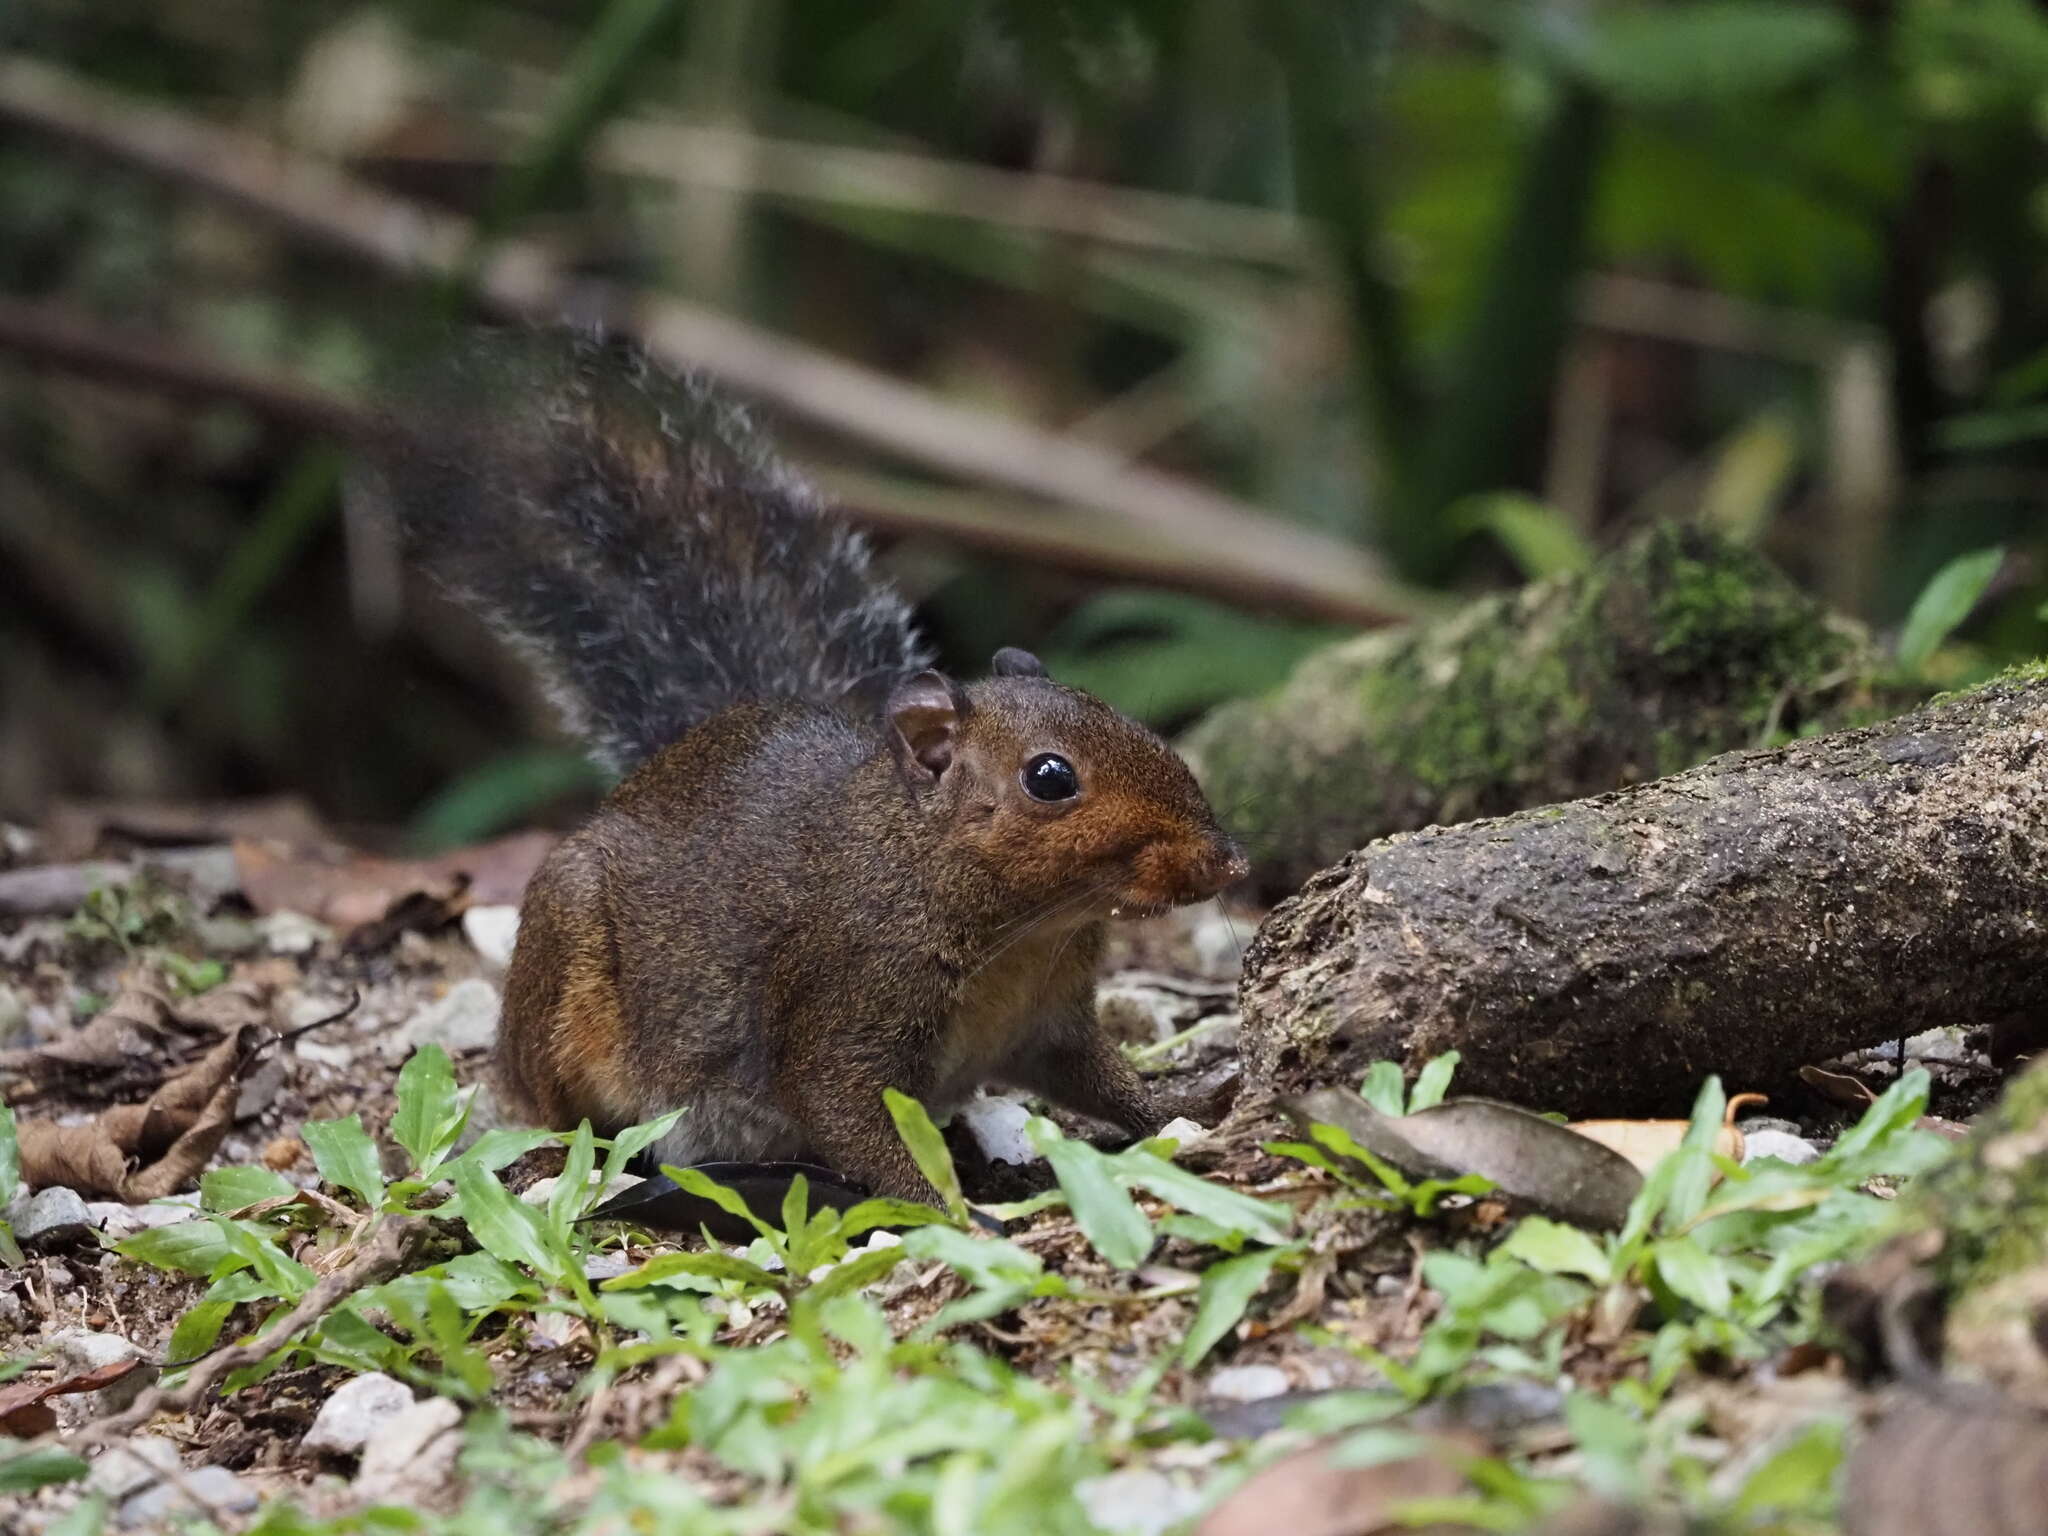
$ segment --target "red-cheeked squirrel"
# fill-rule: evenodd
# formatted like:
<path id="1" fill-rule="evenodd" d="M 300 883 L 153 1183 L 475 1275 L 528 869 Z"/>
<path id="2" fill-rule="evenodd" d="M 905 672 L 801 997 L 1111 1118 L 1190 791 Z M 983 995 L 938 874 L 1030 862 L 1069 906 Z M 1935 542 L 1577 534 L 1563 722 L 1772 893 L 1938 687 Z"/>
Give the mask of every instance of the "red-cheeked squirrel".
<path id="1" fill-rule="evenodd" d="M 773 456 L 741 412 L 695 377 L 677 376 L 630 350 L 570 338 L 482 336 L 455 348 L 392 418 L 407 429 L 367 472 L 417 563 L 530 658 L 597 759 L 625 776 L 588 823 L 553 849 L 525 894 L 492 1075 L 501 1115 L 559 1129 L 587 1119 L 601 1135 L 684 1108 L 657 1152 L 662 1162 L 815 1157 L 894 1197 L 937 1199 L 895 1131 L 882 1091 L 894 1086 L 942 1116 L 987 1082 L 1013 1085 L 1137 1135 L 1158 1129 L 1164 1108 L 1098 1024 L 1093 993 L 1108 918 L 1210 899 L 1247 872 L 1188 769 L 1161 738 L 1095 697 L 1052 680 L 1028 652 L 999 650 L 987 679 L 963 684 L 933 669 L 904 602 L 872 572 L 865 543 Z"/>

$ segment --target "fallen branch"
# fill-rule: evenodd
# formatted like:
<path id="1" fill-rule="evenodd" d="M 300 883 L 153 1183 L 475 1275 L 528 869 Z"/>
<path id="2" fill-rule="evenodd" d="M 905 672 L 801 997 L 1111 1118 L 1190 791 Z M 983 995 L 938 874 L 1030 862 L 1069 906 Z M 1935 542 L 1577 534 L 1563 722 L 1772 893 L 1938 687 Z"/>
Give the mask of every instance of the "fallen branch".
<path id="1" fill-rule="evenodd" d="M 609 326 L 673 365 L 698 367 L 797 418 L 936 469 L 1150 527 L 1213 560 L 1230 561 L 1301 605 L 1367 625 L 1403 619 L 1427 606 L 1426 599 L 1395 582 L 1367 552 L 1165 473 L 1138 466 L 1102 446 L 967 407 L 707 309 L 653 292 L 609 293 L 601 306 Z M 465 271 L 475 232 L 469 221 L 394 196 L 321 163 L 171 110 L 117 96 L 18 55 L 0 60 L 0 118 L 233 202 L 301 239 L 412 278 L 444 278 Z M 478 267 L 473 290 L 479 303 L 501 315 L 545 324 L 590 301 L 589 288 L 535 244 L 504 239 Z"/>
<path id="2" fill-rule="evenodd" d="M 1138 582 L 1338 624 L 1362 621 L 1357 601 L 1309 591 L 1142 526 L 989 492 L 954 490 L 870 471 L 812 463 L 811 477 L 839 501 L 846 520 L 883 534 L 924 537 L 1093 578 Z M 190 350 L 167 336 L 107 327 L 61 306 L 0 299 L 0 350 L 119 386 L 146 389 L 193 401 L 228 400 L 287 427 L 370 448 L 389 443 L 399 425 L 338 394 L 281 374 L 233 365 Z M 78 898 L 51 903 L 30 891 L 19 899 L 36 901 L 34 910 L 72 910 Z M 11 910 L 5 877 L 0 874 L 0 911 Z M 105 606 L 82 602 L 74 605 L 89 617 Z"/>
<path id="3" fill-rule="evenodd" d="M 1241 996 L 1252 1081 L 1287 1092 L 1354 1080 L 1371 1060 L 1388 1057 L 1412 1067 L 1450 1048 L 1460 1050 L 1459 1090 L 1577 1114 L 1683 1113 L 1706 1074 L 1721 1073 L 1732 1089 L 1771 1086 L 1810 1062 L 1946 1024 L 1991 1022 L 2048 1006 L 2048 668 L 2026 680 L 2001 682 L 1882 725 L 1716 759 L 1690 772 L 1586 800 L 1384 839 L 1345 857 L 1276 910 L 1247 950 Z"/>

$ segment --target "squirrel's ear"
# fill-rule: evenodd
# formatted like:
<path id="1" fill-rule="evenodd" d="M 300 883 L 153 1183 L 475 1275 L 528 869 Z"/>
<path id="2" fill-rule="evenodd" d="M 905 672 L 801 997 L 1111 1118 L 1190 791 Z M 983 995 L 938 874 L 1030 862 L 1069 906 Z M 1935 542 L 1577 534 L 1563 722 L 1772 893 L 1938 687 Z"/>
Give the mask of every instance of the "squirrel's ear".
<path id="1" fill-rule="evenodd" d="M 968 711 L 967 700 L 954 683 L 941 673 L 927 669 L 902 681 L 891 691 L 886 708 L 892 747 L 903 772 L 937 780 L 951 764 L 960 723 Z"/>
<path id="2" fill-rule="evenodd" d="M 1043 677 L 1047 675 L 1045 666 L 1034 654 L 1016 647 L 1003 647 L 993 655 L 991 667 L 992 675 L 999 677 Z"/>

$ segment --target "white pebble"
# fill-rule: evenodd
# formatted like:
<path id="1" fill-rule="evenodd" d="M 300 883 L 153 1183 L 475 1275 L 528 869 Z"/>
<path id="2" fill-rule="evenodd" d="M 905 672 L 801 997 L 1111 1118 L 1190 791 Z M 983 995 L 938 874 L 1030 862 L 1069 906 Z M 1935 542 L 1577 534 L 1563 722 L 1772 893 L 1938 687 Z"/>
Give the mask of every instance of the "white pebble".
<path id="1" fill-rule="evenodd" d="M 415 1399 L 410 1388 L 383 1373 L 369 1372 L 347 1381 L 329 1396 L 300 1443 L 305 1450 L 349 1456 L 358 1453 L 383 1426 L 411 1407 Z"/>
<path id="2" fill-rule="evenodd" d="M 985 1155 L 993 1161 L 1020 1165 L 1038 1161 L 1038 1154 L 1025 1134 L 1025 1125 L 1032 1116 L 1019 1099 L 995 1095 L 982 1095 L 968 1102 L 959 1112 L 961 1119 Z"/>
<path id="3" fill-rule="evenodd" d="M 1237 1402 L 1252 1402 L 1280 1395 L 1291 1389 L 1291 1381 L 1281 1369 L 1269 1364 L 1253 1364 L 1220 1369 L 1209 1377 L 1206 1384 L 1207 1393 L 1211 1398 Z"/>
<path id="4" fill-rule="evenodd" d="M 519 909 L 512 905 L 473 906 L 463 913 L 461 924 L 465 937 L 487 966 L 502 972 L 510 963 L 518 933 Z"/>

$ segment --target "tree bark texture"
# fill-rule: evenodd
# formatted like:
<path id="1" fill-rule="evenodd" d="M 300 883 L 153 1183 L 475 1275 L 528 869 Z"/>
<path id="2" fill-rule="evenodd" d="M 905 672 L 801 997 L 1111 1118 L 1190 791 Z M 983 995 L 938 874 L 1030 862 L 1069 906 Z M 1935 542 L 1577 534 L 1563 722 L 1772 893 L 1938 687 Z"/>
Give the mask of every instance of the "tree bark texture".
<path id="1" fill-rule="evenodd" d="M 1875 657 L 1861 628 L 1808 597 L 1763 558 L 1699 527 L 1653 526 L 1586 570 L 1478 601 L 1443 622 L 1343 641 L 1308 656 L 1278 691 L 1218 709 L 1180 744 L 1211 798 L 1252 852 L 1258 894 L 1278 900 L 1318 870 L 1375 837 L 1589 795 L 1690 767 L 1712 756 L 1819 723 L 1828 728 L 1876 719 L 1914 700 L 1874 698 Z"/>
<path id="2" fill-rule="evenodd" d="M 1652 783 L 1498 819 L 1393 836 L 1346 856 L 1273 912 L 1247 952 L 1241 991 L 1250 1081 L 1285 1092 L 1355 1079 L 1376 1058 L 1412 1067 L 1450 1048 L 1462 1052 L 1457 1090 L 1575 1114 L 1686 1113 L 1705 1074 L 1720 1073 L 1731 1090 L 1771 1084 L 1806 1063 L 1943 1024 L 1985 1022 L 2048 1006 L 2048 664 L 1884 724 L 1727 756 Z"/>

